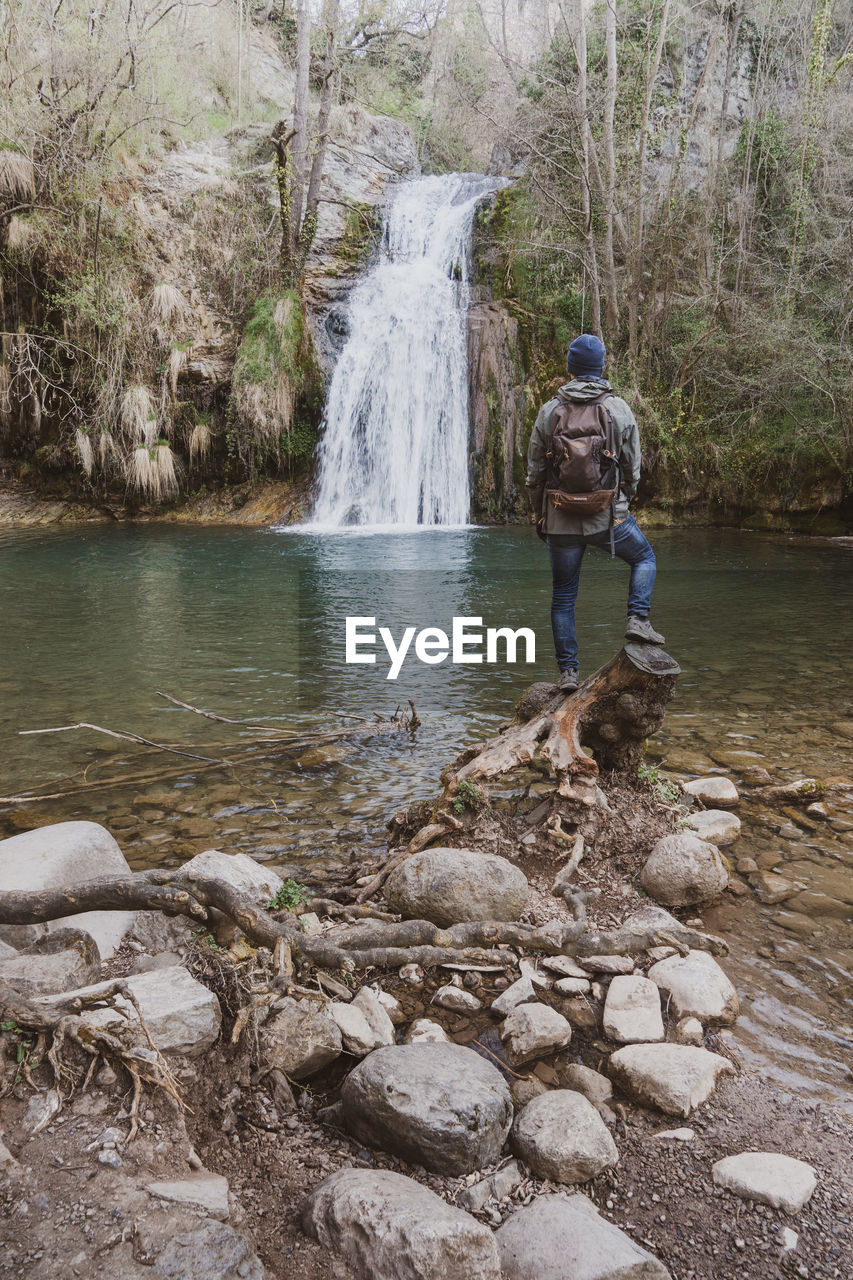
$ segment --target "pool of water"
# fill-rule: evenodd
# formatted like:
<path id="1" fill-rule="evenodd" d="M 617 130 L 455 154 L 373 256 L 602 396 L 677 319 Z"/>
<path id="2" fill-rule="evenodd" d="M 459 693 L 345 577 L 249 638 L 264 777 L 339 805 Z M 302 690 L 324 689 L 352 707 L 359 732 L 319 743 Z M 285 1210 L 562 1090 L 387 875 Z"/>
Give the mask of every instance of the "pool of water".
<path id="1" fill-rule="evenodd" d="M 0 790 L 25 802 L 0 803 L 0 836 L 49 821 L 86 817 L 110 827 L 134 867 L 174 864 L 212 844 L 290 866 L 332 864 L 382 842 L 383 825 L 399 806 L 434 794 L 440 770 L 465 742 L 495 730 L 531 680 L 553 678 L 547 554 L 530 529 L 328 534 L 225 529 L 122 526 L 67 530 L 17 530 L 0 533 Z M 726 769 L 726 750 L 749 750 L 775 777 L 849 778 L 853 730 L 850 608 L 853 550 L 838 544 L 723 531 L 666 530 L 653 537 L 660 565 L 653 618 L 684 670 L 663 730 L 649 746 L 652 757 L 677 770 Z M 762 906 L 750 895 L 706 914 L 707 925 L 727 932 L 734 950 L 730 966 L 746 998 L 737 1037 L 744 1057 L 801 1091 L 838 1098 L 849 1091 L 853 875 L 853 797 L 842 789 L 827 823 L 746 805 L 743 835 L 731 854 L 760 856 L 814 891 L 809 912 Z M 537 637 L 534 662 L 505 663 L 427 664 L 410 651 L 392 682 L 385 646 L 377 634 L 374 665 L 345 663 L 346 617 L 373 618 L 398 644 L 405 627 L 451 629 L 453 617 L 480 618 L 484 627 L 531 628 Z M 605 662 L 621 644 L 627 569 L 592 551 L 584 565 L 578 617 L 583 673 Z M 304 730 L 337 727 L 414 703 L 422 724 L 417 730 L 298 750 L 258 749 L 259 732 L 202 718 L 158 698 L 159 691 L 230 719 Z M 79 728 L 49 735 L 26 732 L 84 723 L 131 733 L 202 757 L 199 761 Z"/>

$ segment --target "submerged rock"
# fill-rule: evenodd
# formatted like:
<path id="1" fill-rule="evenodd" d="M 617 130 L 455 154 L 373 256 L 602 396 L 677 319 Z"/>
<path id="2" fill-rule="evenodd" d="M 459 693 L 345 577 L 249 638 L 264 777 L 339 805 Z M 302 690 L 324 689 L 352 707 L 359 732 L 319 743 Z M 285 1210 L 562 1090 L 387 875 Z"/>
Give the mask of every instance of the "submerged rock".
<path id="1" fill-rule="evenodd" d="M 711 809 L 689 815 L 685 824 L 701 838 L 717 846 L 725 846 L 734 842 L 740 834 L 741 826 L 740 820 L 735 814 L 719 809 Z"/>
<path id="2" fill-rule="evenodd" d="M 446 1176 L 460 1175 L 493 1164 L 499 1157 L 511 1125 L 513 1112 L 509 1090 L 497 1068 L 470 1049 L 455 1044 L 420 1043 L 379 1049 L 356 1066 L 345 1081 L 340 1094 L 347 1128 L 359 1141 L 376 1146 Z"/>
<path id="3" fill-rule="evenodd" d="M 620 1049 L 610 1056 L 608 1069 L 612 1080 L 630 1097 L 643 1104 L 656 1107 L 668 1114 L 687 1117 L 713 1093 L 719 1075 L 734 1073 L 734 1067 L 728 1059 L 699 1047 L 677 1044 L 639 1044 Z"/>
<path id="4" fill-rule="evenodd" d="M 682 784 L 683 791 L 706 804 L 726 807 L 739 804 L 740 796 L 734 783 L 728 778 L 717 776 L 693 779 Z"/>
<path id="5" fill-rule="evenodd" d="M 715 845 L 694 834 L 684 832 L 663 837 L 655 845 L 640 874 L 640 884 L 654 900 L 667 906 L 690 906 L 712 901 L 724 891 L 728 883 L 728 873 L 723 859 Z"/>
<path id="6" fill-rule="evenodd" d="M 459 848 L 436 847 L 425 850 L 408 858 L 392 872 L 387 882 L 386 895 L 390 908 L 408 918 L 428 920 L 442 927 L 464 922 L 485 920 L 516 921 L 525 909 L 528 893 L 527 879 L 519 869 L 506 859 L 495 855 Z"/>
<path id="7" fill-rule="evenodd" d="M 532 1204 L 515 1212 L 495 1234 L 504 1280 L 671 1280 L 669 1272 L 657 1258 L 632 1240 L 628 1235 L 600 1216 L 592 1202 L 584 1194 L 544 1195 L 535 1199 Z"/>
<path id="8" fill-rule="evenodd" d="M 360 1280 L 432 1280 L 502 1280 L 497 1246 L 489 1228 L 415 1181 L 400 1174 L 382 1170 L 342 1169 L 315 1187 L 302 1209 L 302 1227 L 307 1235 L 346 1260 Z"/>
<path id="9" fill-rule="evenodd" d="M 512 1132 L 512 1148 L 529 1167 L 535 1176 L 572 1185 L 587 1181 L 618 1161 L 618 1150 L 607 1128 L 592 1103 L 580 1093 L 565 1089 L 550 1091 L 530 1101 L 516 1118 Z"/>

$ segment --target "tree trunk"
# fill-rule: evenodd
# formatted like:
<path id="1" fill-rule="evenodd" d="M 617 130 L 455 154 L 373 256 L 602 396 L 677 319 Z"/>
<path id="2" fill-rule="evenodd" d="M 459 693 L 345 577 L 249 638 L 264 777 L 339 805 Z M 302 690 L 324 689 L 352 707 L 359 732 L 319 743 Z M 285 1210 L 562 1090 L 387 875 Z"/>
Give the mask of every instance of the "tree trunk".
<path id="1" fill-rule="evenodd" d="M 614 256 L 614 232 L 616 167 L 614 133 L 617 80 L 616 0 L 606 0 L 605 17 L 605 31 L 607 70 L 604 122 L 604 139 L 606 159 L 606 186 L 605 209 L 606 218 L 605 271 L 606 310 L 608 339 L 611 343 L 616 337 L 619 320 L 619 314 Z"/>
<path id="2" fill-rule="evenodd" d="M 546 684 L 533 685 L 519 702 L 514 720 L 496 737 L 464 751 L 442 776 L 451 794 L 464 779 L 491 779 L 538 760 L 545 762 L 558 778 L 560 794 L 592 805 L 600 768 L 626 774 L 636 773 L 646 738 L 661 725 L 680 670 L 676 662 L 657 646 L 630 643 L 569 696 Z"/>
<path id="3" fill-rule="evenodd" d="M 295 252 L 302 224 L 303 208 L 306 181 L 308 148 L 307 125 L 309 87 L 311 19 L 308 0 L 295 0 L 297 28 L 297 59 L 294 102 L 292 162 L 293 168 L 291 186 L 291 235 L 293 247 Z"/>
<path id="4" fill-rule="evenodd" d="M 326 0 L 324 7 L 324 17 L 327 39 L 323 68 L 323 78 L 318 116 L 316 145 L 312 162 L 305 206 L 305 212 L 299 238 L 301 255 L 303 262 L 311 248 L 316 231 L 318 206 L 327 145 L 328 127 L 331 110 L 334 75 L 336 68 L 335 48 L 336 44 L 340 0 Z"/>
<path id="5" fill-rule="evenodd" d="M 587 63 L 588 56 L 585 0 L 578 0 L 577 19 L 576 55 L 578 67 L 578 96 L 580 115 L 582 162 L 581 187 L 585 269 L 584 293 L 589 289 L 592 312 L 591 320 L 585 328 L 601 337 L 601 313 L 597 257 L 592 215 L 590 154 L 593 148 L 589 118 Z"/>

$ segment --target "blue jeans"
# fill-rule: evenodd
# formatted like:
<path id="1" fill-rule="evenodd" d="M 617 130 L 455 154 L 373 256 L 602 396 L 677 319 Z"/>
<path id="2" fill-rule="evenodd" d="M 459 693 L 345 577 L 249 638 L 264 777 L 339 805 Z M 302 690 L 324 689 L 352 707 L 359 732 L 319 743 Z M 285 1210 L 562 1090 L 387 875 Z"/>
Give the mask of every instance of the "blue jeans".
<path id="1" fill-rule="evenodd" d="M 578 649 L 575 621 L 575 604 L 578 592 L 581 563 L 587 545 L 609 550 L 610 539 L 608 530 L 589 535 L 549 534 L 548 540 L 553 582 L 551 620 L 557 661 L 560 671 L 578 668 Z M 653 550 L 631 514 L 613 527 L 615 554 L 631 566 L 627 608 L 628 616 L 648 617 L 656 572 L 656 562 Z"/>

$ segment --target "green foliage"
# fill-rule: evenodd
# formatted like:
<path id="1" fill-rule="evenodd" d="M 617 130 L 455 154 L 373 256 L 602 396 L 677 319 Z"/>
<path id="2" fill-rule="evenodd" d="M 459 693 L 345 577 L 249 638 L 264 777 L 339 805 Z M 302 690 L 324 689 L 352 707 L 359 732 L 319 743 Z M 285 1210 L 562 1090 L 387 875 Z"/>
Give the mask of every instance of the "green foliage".
<path id="1" fill-rule="evenodd" d="M 678 787 L 672 781 L 661 776 L 658 766 L 649 766 L 642 762 L 638 765 L 637 774 L 638 780 L 649 789 L 657 802 L 669 806 L 677 805 L 680 799 L 680 793 Z"/>
<path id="2" fill-rule="evenodd" d="M 282 885 L 267 905 L 268 910 L 280 910 L 295 911 L 304 906 L 310 901 L 311 895 L 307 887 L 303 884 L 289 877 Z"/>
<path id="3" fill-rule="evenodd" d="M 463 779 L 458 785 L 451 807 L 456 814 L 460 815 L 467 810 L 474 812 L 482 810 L 487 804 L 486 797 L 475 785 Z"/>

